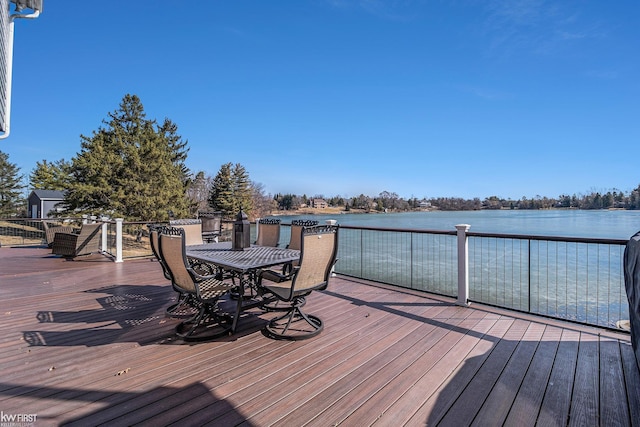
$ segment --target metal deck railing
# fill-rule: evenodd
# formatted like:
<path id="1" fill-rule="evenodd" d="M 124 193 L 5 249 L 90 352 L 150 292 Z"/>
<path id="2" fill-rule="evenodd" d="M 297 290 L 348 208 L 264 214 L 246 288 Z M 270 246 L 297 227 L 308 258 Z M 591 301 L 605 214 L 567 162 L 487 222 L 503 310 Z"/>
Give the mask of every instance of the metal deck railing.
<path id="1" fill-rule="evenodd" d="M 460 304 L 477 302 L 539 315 L 616 329 L 617 321 L 629 319 L 628 302 L 624 285 L 623 258 L 626 240 L 578 238 L 469 232 L 467 227 L 458 227 L 457 231 L 382 228 L 341 225 L 340 229 L 338 259 L 335 271 L 343 275 L 456 298 Z M 151 255 L 146 222 L 105 221 L 102 250 L 119 262 L 125 259 Z M 1 246 L 22 245 L 37 245 L 44 243 L 44 231 L 40 220 L 32 219 L 0 219 L 0 242 Z M 279 246 L 287 246 L 290 237 L 288 224 L 283 224 Z M 91 218 L 63 220 L 78 224 Z M 255 241 L 255 226 L 252 226 L 252 242 Z"/>

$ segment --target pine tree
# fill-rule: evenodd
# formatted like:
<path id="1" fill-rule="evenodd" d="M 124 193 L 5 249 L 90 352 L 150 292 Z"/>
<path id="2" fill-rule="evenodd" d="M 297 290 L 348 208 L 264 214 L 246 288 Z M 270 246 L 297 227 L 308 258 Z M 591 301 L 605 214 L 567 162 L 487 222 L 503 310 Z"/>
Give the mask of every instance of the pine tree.
<path id="1" fill-rule="evenodd" d="M 166 118 L 159 128 L 158 133 L 163 136 L 166 140 L 171 153 L 171 161 L 179 168 L 182 175 L 182 179 L 186 190 L 191 182 L 189 169 L 186 167 L 185 163 L 187 156 L 188 150 L 187 146 L 188 142 L 183 140 L 177 133 L 177 125 L 173 123 L 170 119 Z"/>
<path id="2" fill-rule="evenodd" d="M 41 162 L 36 162 L 36 166 L 29 176 L 30 188 L 34 189 L 59 190 L 64 190 L 68 188 L 70 177 L 70 168 L 71 164 L 63 159 L 53 162 L 48 162 L 46 159 Z"/>
<path id="3" fill-rule="evenodd" d="M 233 193 L 234 187 L 231 174 L 232 163 L 228 163 L 222 165 L 218 173 L 214 178 L 209 197 L 209 205 L 213 210 L 222 211 L 224 216 L 229 217 L 233 216 L 236 213 L 233 198 Z"/>
<path id="4" fill-rule="evenodd" d="M 188 215 L 188 201 L 184 192 L 189 173 L 184 164 L 187 153 L 186 143 L 177 134 L 177 127 L 167 119 L 159 128 L 154 120 L 147 120 L 140 99 L 134 95 L 125 95 L 117 111 L 109 114 L 109 120 L 90 137 L 81 136 L 81 152 L 73 158 L 71 167 L 72 179 L 65 200 L 69 207 L 86 213 L 103 214 L 133 220 L 161 221 L 167 219 L 169 210 L 179 217 Z"/>
<path id="5" fill-rule="evenodd" d="M 17 165 L 9 162 L 9 155 L 0 151 L 0 217 L 9 217 L 17 215 L 24 206 L 24 199 L 21 192 L 24 187 L 21 183 L 23 176 L 19 174 L 20 169 Z"/>
<path id="6" fill-rule="evenodd" d="M 232 163 L 223 164 L 218 173 L 214 179 L 209 196 L 209 204 L 212 209 L 222 211 L 224 216 L 233 217 L 242 209 L 248 216 L 252 209 L 252 191 L 248 173 L 244 167 L 240 164 L 232 165 Z"/>
<path id="7" fill-rule="evenodd" d="M 232 167 L 232 177 L 234 185 L 234 190 L 235 212 L 242 210 L 249 215 L 253 210 L 253 194 L 252 187 L 248 172 L 246 170 L 241 164 L 237 163 Z"/>

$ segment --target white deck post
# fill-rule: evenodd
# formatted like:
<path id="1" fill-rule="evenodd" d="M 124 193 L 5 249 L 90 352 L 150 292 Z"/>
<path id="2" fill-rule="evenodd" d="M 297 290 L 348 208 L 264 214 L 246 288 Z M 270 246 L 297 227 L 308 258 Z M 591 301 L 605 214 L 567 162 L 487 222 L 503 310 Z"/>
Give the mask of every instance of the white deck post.
<path id="1" fill-rule="evenodd" d="M 123 234 L 122 229 L 123 231 L 123 224 L 124 218 L 116 218 L 116 257 L 115 262 L 123 262 L 122 252 L 123 250 L 122 240 Z"/>
<path id="2" fill-rule="evenodd" d="M 108 250 L 108 239 L 109 225 L 110 219 L 107 215 L 101 214 L 99 219 L 102 223 L 101 232 L 102 232 L 101 239 L 101 249 L 102 253 L 106 253 Z"/>
<path id="3" fill-rule="evenodd" d="M 457 304 L 463 306 L 469 306 L 468 298 L 469 290 L 468 263 L 468 244 L 466 232 L 470 229 L 470 224 L 459 224 L 455 226 L 457 230 L 458 265 L 458 295 Z"/>

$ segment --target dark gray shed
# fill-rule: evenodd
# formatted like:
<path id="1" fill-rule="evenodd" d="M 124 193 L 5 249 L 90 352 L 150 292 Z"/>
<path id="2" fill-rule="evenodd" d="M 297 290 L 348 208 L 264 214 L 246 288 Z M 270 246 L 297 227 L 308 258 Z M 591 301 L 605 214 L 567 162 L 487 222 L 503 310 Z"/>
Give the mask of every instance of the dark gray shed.
<path id="1" fill-rule="evenodd" d="M 58 204 L 64 200 L 64 192 L 56 190 L 33 190 L 28 198 L 28 216 L 31 218 L 45 218 L 53 216 L 51 211 L 58 212 L 64 210 Z"/>

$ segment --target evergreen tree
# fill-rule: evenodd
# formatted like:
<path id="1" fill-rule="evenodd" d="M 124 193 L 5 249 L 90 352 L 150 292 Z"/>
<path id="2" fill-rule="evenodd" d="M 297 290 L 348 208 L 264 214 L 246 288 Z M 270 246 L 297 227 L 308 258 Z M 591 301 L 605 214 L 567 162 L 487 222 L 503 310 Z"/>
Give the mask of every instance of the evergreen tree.
<path id="1" fill-rule="evenodd" d="M 48 162 L 46 159 L 41 162 L 36 162 L 36 166 L 29 176 L 30 184 L 30 188 L 34 189 L 59 190 L 64 190 L 68 188 L 70 179 L 70 171 L 71 163 L 63 159 L 53 162 Z"/>
<path id="2" fill-rule="evenodd" d="M 234 216 L 242 209 L 248 216 L 252 209 L 252 191 L 248 173 L 244 167 L 240 164 L 232 165 L 232 163 L 223 164 L 218 173 L 214 179 L 209 196 L 209 205 L 213 210 L 222 211 L 224 216 L 230 217 Z"/>
<path id="3" fill-rule="evenodd" d="M 166 140 L 171 153 L 171 160 L 180 170 L 183 182 L 186 190 L 191 182 L 189 169 L 186 167 L 185 163 L 187 156 L 188 150 L 187 146 L 188 142 L 183 140 L 177 133 L 178 127 L 170 119 L 166 118 L 159 128 L 159 132 Z"/>
<path id="4" fill-rule="evenodd" d="M 0 151 L 0 217 L 9 217 L 17 215 L 20 210 L 24 208 L 24 199 L 20 193 L 24 187 L 21 183 L 23 176 L 19 174 L 20 169 L 17 165 L 9 162 L 9 155 Z"/>
<path id="5" fill-rule="evenodd" d="M 234 199 L 236 203 L 235 208 L 235 212 L 242 210 L 249 215 L 253 210 L 253 190 L 249 175 L 245 168 L 237 162 L 232 169 L 232 177 L 234 184 Z"/>
<path id="6" fill-rule="evenodd" d="M 104 128 L 100 127 L 91 137 L 81 136 L 81 151 L 72 160 L 71 172 L 72 178 L 65 201 L 70 209 L 76 209 L 86 213 L 102 213 L 131 220 L 144 220 L 157 221 L 166 220 L 171 210 L 177 218 L 188 214 L 188 201 L 185 194 L 188 172 L 184 164 L 187 152 L 186 143 L 176 134 L 177 128 L 167 119 L 159 128 L 154 120 L 147 120 L 140 99 L 134 95 L 125 95 L 117 111 L 109 114 L 109 121 L 103 120 Z"/>
<path id="7" fill-rule="evenodd" d="M 234 188 L 231 175 L 231 163 L 223 164 L 215 177 L 209 195 L 209 206 L 214 210 L 223 212 L 223 215 L 229 217 L 234 215 L 233 188 Z"/>

